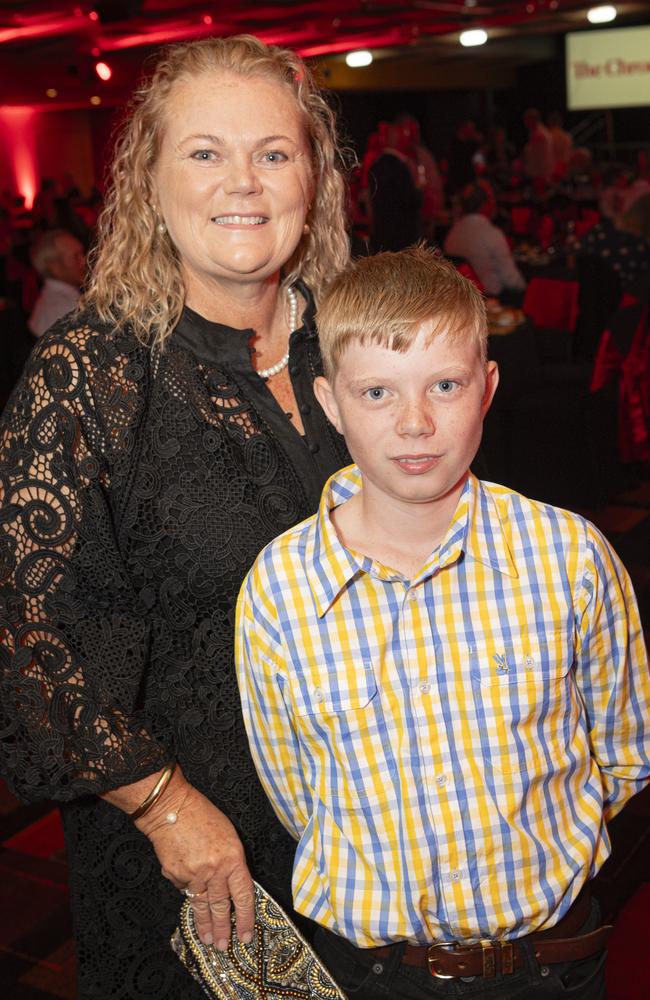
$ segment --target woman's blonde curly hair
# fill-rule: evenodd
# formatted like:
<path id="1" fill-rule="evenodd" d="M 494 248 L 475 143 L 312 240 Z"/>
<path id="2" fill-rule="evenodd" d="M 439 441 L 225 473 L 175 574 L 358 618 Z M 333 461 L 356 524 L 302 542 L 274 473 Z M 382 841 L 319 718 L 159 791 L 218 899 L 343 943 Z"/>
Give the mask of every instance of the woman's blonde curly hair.
<path id="1" fill-rule="evenodd" d="M 143 344 L 162 346 L 178 322 L 185 302 L 185 289 L 179 257 L 167 233 L 160 233 L 153 198 L 153 172 L 159 152 L 169 94 L 178 80 L 220 70 L 248 77 L 260 75 L 279 82 L 291 90 L 303 115 L 312 160 L 314 192 L 308 230 L 282 271 L 284 286 L 302 278 L 317 298 L 323 286 L 348 262 L 349 246 L 346 230 L 345 188 L 334 114 L 322 96 L 307 65 L 291 50 L 267 45 L 253 36 L 242 35 L 226 38 L 211 38 L 170 46 L 162 54 L 149 77 L 136 90 L 117 139 L 105 205 L 99 220 L 97 242 L 91 254 L 91 275 L 81 304 L 92 306 L 103 321 L 129 326 Z"/>

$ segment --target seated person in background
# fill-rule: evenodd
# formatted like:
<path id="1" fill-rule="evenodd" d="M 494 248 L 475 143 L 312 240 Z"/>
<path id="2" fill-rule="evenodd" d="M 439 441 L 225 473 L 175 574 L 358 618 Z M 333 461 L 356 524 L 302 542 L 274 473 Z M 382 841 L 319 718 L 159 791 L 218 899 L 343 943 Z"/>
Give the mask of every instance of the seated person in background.
<path id="1" fill-rule="evenodd" d="M 469 470 L 499 378 L 495 361 L 487 361 L 485 304 L 476 288 L 435 252 L 420 247 L 358 260 L 334 279 L 317 312 L 325 376 L 315 379 L 316 396 L 357 462 L 329 478 L 318 513 L 275 539 L 259 555 L 240 592 L 237 616 L 237 666 L 244 716 L 256 768 L 278 816 L 298 842 L 293 877 L 295 907 L 318 924 L 314 945 L 345 993 L 359 999 L 440 997 L 431 976 L 458 980 L 476 978 L 471 996 L 552 999 L 567 992 L 576 1000 L 604 999 L 604 950 L 610 928 L 601 926 L 597 903 L 590 899 L 589 882 L 610 853 L 606 824 L 650 778 L 650 676 L 635 597 L 626 571 L 604 538 L 584 517 L 527 499 L 504 487 L 479 481 Z"/>
<path id="2" fill-rule="evenodd" d="M 593 227 L 582 237 L 573 241 L 570 248 L 572 255 L 579 257 L 597 257 L 609 263 L 613 271 L 618 274 L 623 288 L 634 280 L 650 266 L 650 192 L 633 201 L 631 206 L 613 221 L 606 218 L 600 223 Z"/>
<path id="3" fill-rule="evenodd" d="M 475 271 L 488 296 L 505 296 L 513 300 L 525 290 L 525 280 L 516 265 L 504 233 L 491 222 L 496 208 L 496 202 L 490 189 L 478 182 L 465 187 L 460 198 L 463 215 L 451 228 L 444 241 L 444 252 L 451 256 L 464 258 Z"/>
<path id="4" fill-rule="evenodd" d="M 633 177 L 623 193 L 621 207 L 621 211 L 625 212 L 632 207 L 635 202 L 642 197 L 650 193 L 650 183 L 646 177 L 642 176 Z"/>
<path id="5" fill-rule="evenodd" d="M 573 149 L 568 160 L 566 173 L 558 185 L 558 190 L 562 191 L 575 202 L 580 203 L 584 206 L 589 203 L 595 208 L 598 202 L 598 192 L 595 185 L 593 159 L 591 151 L 585 147 L 578 147 Z"/>
<path id="6" fill-rule="evenodd" d="M 80 241 L 69 232 L 63 229 L 52 229 L 44 232 L 37 240 L 32 250 L 31 258 L 33 266 L 44 281 L 43 286 L 28 320 L 28 325 L 33 335 L 39 337 L 55 322 L 75 308 L 80 296 L 80 287 L 84 280 L 86 264 L 84 249 Z"/>
<path id="7" fill-rule="evenodd" d="M 627 171 L 623 164 L 609 164 L 603 169 L 600 189 L 598 196 L 598 208 L 602 217 L 614 221 L 621 212 L 627 184 Z"/>

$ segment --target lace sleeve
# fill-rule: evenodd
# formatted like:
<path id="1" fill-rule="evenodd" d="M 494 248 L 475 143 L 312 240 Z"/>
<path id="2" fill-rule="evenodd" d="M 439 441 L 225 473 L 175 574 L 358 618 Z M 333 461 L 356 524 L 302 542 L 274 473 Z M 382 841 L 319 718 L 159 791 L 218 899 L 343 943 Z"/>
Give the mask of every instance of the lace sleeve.
<path id="1" fill-rule="evenodd" d="M 146 372 L 129 353 L 87 327 L 57 327 L 36 348 L 4 414 L 0 440 L 0 665 L 0 755 L 4 777 L 15 792 L 25 800 L 48 798 L 67 800 L 83 794 L 103 792 L 137 780 L 158 769 L 169 755 L 148 735 L 138 704 L 148 653 L 148 625 L 141 615 L 117 547 L 112 496 L 116 495 L 115 479 L 125 475 L 143 395 L 138 383 Z"/>

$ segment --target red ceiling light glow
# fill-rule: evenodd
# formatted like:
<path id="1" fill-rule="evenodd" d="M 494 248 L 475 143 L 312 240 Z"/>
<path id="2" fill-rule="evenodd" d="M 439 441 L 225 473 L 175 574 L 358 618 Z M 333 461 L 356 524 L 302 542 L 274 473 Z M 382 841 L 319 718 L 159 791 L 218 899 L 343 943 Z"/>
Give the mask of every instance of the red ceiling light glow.
<path id="1" fill-rule="evenodd" d="M 101 49 L 97 47 L 93 47 L 91 50 L 91 55 L 96 58 L 98 58 L 101 54 Z"/>
<path id="2" fill-rule="evenodd" d="M 109 80 L 112 76 L 112 69 L 105 61 L 100 61 L 95 64 L 95 71 L 97 75 L 101 80 L 105 82 Z"/>
<path id="3" fill-rule="evenodd" d="M 93 21 L 98 21 L 99 19 L 99 15 L 97 11 L 93 10 L 91 10 L 88 15 L 89 19 Z"/>
<path id="4" fill-rule="evenodd" d="M 209 25 L 213 23 L 213 19 L 211 15 L 207 14 L 202 16 L 202 20 L 204 24 Z"/>

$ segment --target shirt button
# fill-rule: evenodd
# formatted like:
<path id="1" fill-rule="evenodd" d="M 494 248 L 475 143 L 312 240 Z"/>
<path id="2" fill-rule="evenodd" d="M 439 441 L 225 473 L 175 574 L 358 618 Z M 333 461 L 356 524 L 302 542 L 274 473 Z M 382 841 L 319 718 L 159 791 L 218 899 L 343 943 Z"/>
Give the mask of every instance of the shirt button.
<path id="1" fill-rule="evenodd" d="M 461 872 L 457 870 L 455 870 L 451 872 L 449 877 L 452 882 L 456 882 L 460 880 L 461 876 Z"/>
<path id="2" fill-rule="evenodd" d="M 316 702 L 323 702 L 323 695 L 322 688 L 316 687 L 313 692 L 313 697 Z"/>
<path id="3" fill-rule="evenodd" d="M 431 684 L 428 682 L 421 682 L 419 685 L 419 689 L 421 693 L 425 694 L 430 692 L 431 688 Z"/>
<path id="4" fill-rule="evenodd" d="M 298 366 L 294 364 L 289 367 L 289 371 L 290 375 L 295 376 L 299 374 L 300 370 L 299 366 Z"/>
<path id="5" fill-rule="evenodd" d="M 310 454 L 314 454 L 318 453 L 320 449 L 320 445 L 316 442 L 312 442 L 309 446 Z"/>
<path id="6" fill-rule="evenodd" d="M 445 775 L 438 775 L 435 780 L 436 780 L 437 785 L 442 786 L 446 785 L 447 779 Z"/>

